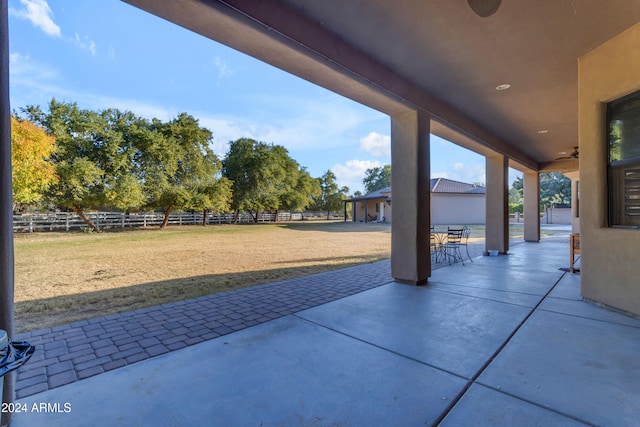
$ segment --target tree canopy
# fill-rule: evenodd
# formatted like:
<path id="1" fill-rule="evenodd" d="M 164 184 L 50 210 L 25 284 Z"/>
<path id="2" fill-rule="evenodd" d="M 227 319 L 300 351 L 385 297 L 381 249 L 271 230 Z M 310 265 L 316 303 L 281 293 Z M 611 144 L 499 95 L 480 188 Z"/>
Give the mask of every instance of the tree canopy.
<path id="1" fill-rule="evenodd" d="M 327 219 L 329 219 L 330 212 L 338 211 L 342 208 L 344 199 L 346 199 L 349 191 L 347 186 L 340 188 L 336 182 L 336 175 L 331 170 L 327 170 L 323 176 L 319 179 L 319 183 L 321 190 L 319 196 L 315 198 L 314 209 L 327 212 Z"/>
<path id="2" fill-rule="evenodd" d="M 220 180 L 221 162 L 209 147 L 213 134 L 207 129 L 199 126 L 198 120 L 187 114 L 183 113 L 166 124 L 154 118 L 150 127 L 150 137 L 142 139 L 145 143 L 142 150 L 141 161 L 148 206 L 163 208 L 165 215 L 162 228 L 166 227 L 172 209 L 198 208 L 198 210 L 208 210 L 219 205 L 224 206 L 226 201 L 216 199 L 229 193 L 226 189 L 216 189 L 218 182 L 226 188 L 229 183 Z"/>
<path id="3" fill-rule="evenodd" d="M 35 124 L 27 120 L 21 120 L 11 115 L 11 124 L 12 174 L 13 210 L 15 211 L 29 205 L 38 203 L 49 186 L 55 183 L 58 179 L 56 174 L 54 165 L 47 160 L 55 150 L 55 139 Z"/>
<path id="4" fill-rule="evenodd" d="M 559 172 L 544 172 L 540 174 L 541 205 L 548 206 L 554 204 L 560 204 L 571 205 L 571 180 Z"/>
<path id="5" fill-rule="evenodd" d="M 257 222 L 260 212 L 276 213 L 280 210 L 303 211 L 313 204 L 327 211 L 338 210 L 348 188 L 338 189 L 334 174 L 327 172 L 323 178 L 314 178 L 290 156 L 285 147 L 244 138 L 231 142 L 225 158 L 221 160 L 210 148 L 213 136 L 211 131 L 201 126 L 196 118 L 184 112 L 167 122 L 156 119 L 148 120 L 128 111 L 113 109 L 98 111 L 79 108 L 76 103 L 60 102 L 53 98 L 45 111 L 38 106 L 27 106 L 21 110 L 24 117 L 12 119 L 14 151 L 17 156 L 14 160 L 14 197 L 17 202 L 24 205 L 40 201 L 56 208 L 74 210 L 94 231 L 99 229 L 86 214 L 89 209 L 113 209 L 126 212 L 142 208 L 162 210 L 165 216 L 162 227 L 167 225 L 170 213 L 175 210 L 203 211 L 205 224 L 208 211 L 225 212 L 231 210 L 249 212 Z"/>
<path id="6" fill-rule="evenodd" d="M 541 211 L 544 206 L 550 206 L 553 204 L 562 204 L 571 205 L 571 180 L 565 176 L 558 172 L 544 172 L 539 174 L 540 186 L 540 203 Z M 509 203 L 514 206 L 523 204 L 523 191 L 524 185 L 522 177 L 518 177 L 513 183 L 509 193 Z"/>
<path id="7" fill-rule="evenodd" d="M 146 207 L 163 209 L 165 213 L 163 228 L 167 224 L 169 213 L 175 208 L 196 207 L 201 210 L 224 208 L 228 205 L 230 183 L 220 177 L 221 163 L 209 147 L 213 133 L 199 125 L 196 119 L 184 112 L 166 124 L 157 119 L 150 121 L 137 116 L 130 112 L 111 109 L 98 112 L 79 108 L 76 103 L 63 103 L 52 99 L 47 113 L 36 106 L 28 106 L 23 110 L 26 115 L 50 134 L 58 143 L 50 158 L 59 179 L 47 194 L 50 203 L 63 208 L 73 209 L 93 230 L 99 230 L 85 214 L 85 210 L 105 207 L 125 211 Z"/>
<path id="8" fill-rule="evenodd" d="M 224 160 L 223 174 L 232 182 L 233 201 L 231 207 L 236 211 L 246 211 L 252 213 L 254 221 L 258 221 L 259 212 L 270 211 L 276 212 L 281 209 L 294 210 L 304 210 L 312 201 L 313 196 L 319 193 L 319 187 L 304 168 L 300 167 L 298 163 L 290 157 L 287 150 L 282 146 L 264 143 L 247 138 L 242 138 L 231 142 L 229 150 Z"/>
<path id="9" fill-rule="evenodd" d="M 391 165 L 387 164 L 381 167 L 376 167 L 369 169 L 365 170 L 365 177 L 363 180 L 363 185 L 364 183 L 366 193 L 370 193 L 374 191 L 382 189 L 391 186 Z"/>
<path id="10" fill-rule="evenodd" d="M 108 124 L 111 114 L 108 110 L 102 114 L 93 111 L 80 109 L 75 103 L 60 103 L 53 99 L 49 105 L 49 112 L 44 114 L 39 107 L 29 106 L 24 110 L 30 118 L 41 126 L 56 139 L 57 149 L 51 158 L 55 166 L 59 180 L 57 185 L 52 187 L 48 198 L 60 207 L 72 209 L 93 229 L 97 231 L 97 226 L 91 222 L 85 213 L 86 209 L 103 205 L 106 201 L 106 193 L 110 186 L 114 186 L 125 172 L 123 168 L 122 153 L 126 153 L 125 142 Z"/>

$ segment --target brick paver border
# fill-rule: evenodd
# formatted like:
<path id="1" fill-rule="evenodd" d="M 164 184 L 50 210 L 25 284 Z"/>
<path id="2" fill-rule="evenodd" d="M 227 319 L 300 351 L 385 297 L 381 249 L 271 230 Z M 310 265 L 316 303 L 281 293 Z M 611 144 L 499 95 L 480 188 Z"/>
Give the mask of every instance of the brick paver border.
<path id="1" fill-rule="evenodd" d="M 22 398 L 208 340 L 274 319 L 383 285 L 392 281 L 389 260 L 344 269 L 187 300 L 58 326 L 17 335 L 14 339 L 28 341 L 37 348 L 30 361 L 18 370 L 16 385 L 16 397 Z"/>

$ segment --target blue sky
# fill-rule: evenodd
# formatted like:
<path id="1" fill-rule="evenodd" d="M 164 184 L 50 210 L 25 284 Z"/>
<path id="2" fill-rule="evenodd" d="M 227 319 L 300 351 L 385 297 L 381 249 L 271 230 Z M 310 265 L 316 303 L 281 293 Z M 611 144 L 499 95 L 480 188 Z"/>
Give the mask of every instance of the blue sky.
<path id="1" fill-rule="evenodd" d="M 191 114 L 214 133 L 213 150 L 222 158 L 227 151 L 229 141 L 244 137 L 285 146 L 292 157 L 317 178 L 330 169 L 337 175 L 339 184 L 349 186 L 351 193 L 361 189 L 365 169 L 390 163 L 390 120 L 388 116 L 363 106 L 117 0 L 83 1 L 53 0 L 9 0 L 10 95 L 12 109 L 18 109 L 30 105 L 46 106 L 53 97 L 60 101 L 75 102 L 82 108 L 97 110 L 116 108 L 149 118 L 170 120 L 182 111 Z M 483 157 L 436 137 L 432 137 L 432 177 L 443 177 L 466 182 L 485 182 L 485 165 Z"/>

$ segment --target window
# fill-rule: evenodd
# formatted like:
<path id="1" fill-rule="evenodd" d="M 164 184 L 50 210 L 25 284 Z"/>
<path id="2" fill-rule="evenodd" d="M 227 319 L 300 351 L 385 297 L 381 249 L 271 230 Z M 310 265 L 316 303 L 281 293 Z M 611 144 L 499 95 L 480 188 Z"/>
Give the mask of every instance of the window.
<path id="1" fill-rule="evenodd" d="M 634 227 L 640 227 L 640 92 L 636 92 L 625 97 L 609 103 L 607 111 L 608 135 L 608 186 L 609 208 L 609 226 Z"/>

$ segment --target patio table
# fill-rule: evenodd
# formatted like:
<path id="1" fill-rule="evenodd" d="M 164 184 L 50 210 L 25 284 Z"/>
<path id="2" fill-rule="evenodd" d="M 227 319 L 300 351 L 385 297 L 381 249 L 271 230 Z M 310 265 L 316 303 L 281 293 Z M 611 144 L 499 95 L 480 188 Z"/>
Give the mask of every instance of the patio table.
<path id="1" fill-rule="evenodd" d="M 432 254 L 435 259 L 436 264 L 441 257 L 446 257 L 446 253 L 445 251 L 448 233 L 447 231 L 433 230 L 432 228 L 431 233 L 431 244 Z"/>

